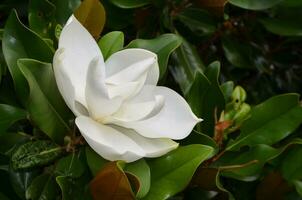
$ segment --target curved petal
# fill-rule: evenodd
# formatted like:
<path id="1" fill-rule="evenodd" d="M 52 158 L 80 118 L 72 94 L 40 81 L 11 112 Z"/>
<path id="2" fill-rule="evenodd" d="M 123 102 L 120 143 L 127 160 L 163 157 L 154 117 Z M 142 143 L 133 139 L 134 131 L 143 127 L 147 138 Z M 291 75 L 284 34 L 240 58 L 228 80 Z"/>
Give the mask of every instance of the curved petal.
<path id="1" fill-rule="evenodd" d="M 104 67 L 103 57 L 99 48 L 97 44 L 93 38 L 90 34 L 73 15 L 72 15 L 67 22 L 62 31 L 59 40 L 59 48 L 65 48 L 65 60 L 66 65 L 65 67 L 66 73 L 75 89 L 75 96 L 78 101 L 85 105 L 85 95 L 86 80 L 87 72 L 89 64 L 93 58 L 97 57 L 100 61 L 100 65 L 105 72 L 105 65 Z"/>
<path id="2" fill-rule="evenodd" d="M 134 49 L 127 49 L 117 52 L 110 56 L 106 62 L 106 82 L 111 83 L 121 83 L 125 82 L 134 81 L 139 77 L 145 72 L 147 71 L 147 76 L 144 84 L 156 85 L 158 81 L 159 75 L 159 68 L 157 60 L 157 55 L 148 50 L 140 49 L 132 48 Z"/>
<path id="3" fill-rule="evenodd" d="M 102 65 L 101 61 L 97 58 L 96 58 L 91 61 L 87 74 L 87 80 L 85 93 L 88 111 L 93 118 L 99 121 L 102 121 L 104 117 L 110 115 L 118 110 L 122 103 L 123 99 L 119 96 L 112 98 L 109 97 L 107 87 L 104 82 L 104 72 L 102 69 Z"/>
<path id="4" fill-rule="evenodd" d="M 149 158 L 157 157 L 161 156 L 177 148 L 179 144 L 170 139 L 166 138 L 147 138 L 142 136 L 133 130 L 124 128 L 123 127 L 113 126 L 113 128 L 114 128 L 127 136 L 137 143 L 136 144 L 140 146 L 144 151 L 145 152 L 145 156 L 143 157 L 151 157 Z"/>
<path id="5" fill-rule="evenodd" d="M 158 108 L 162 106 L 164 103 L 164 97 L 158 95 L 154 97 L 156 98 L 147 101 L 141 102 L 127 102 L 123 103 L 119 110 L 115 113 L 107 118 L 105 122 L 106 123 L 112 123 L 121 121 L 125 122 L 134 121 L 140 120 L 152 115 L 153 112 L 157 112 Z"/>
<path id="6" fill-rule="evenodd" d="M 76 116 L 83 115 L 88 115 L 88 113 L 85 107 L 80 103 L 76 101 L 75 96 L 75 91 L 70 79 L 67 75 L 65 71 L 64 58 L 64 48 L 63 50 L 62 48 L 57 50 L 54 56 L 53 62 L 53 66 L 56 82 L 59 90 L 68 107 L 69 107 Z"/>
<path id="7" fill-rule="evenodd" d="M 76 118 L 76 123 L 80 131 L 85 139 L 92 148 L 100 155 L 106 159 L 112 161 L 119 160 L 123 160 L 127 162 L 132 162 L 141 158 L 145 156 L 145 153 L 143 149 L 133 141 L 133 140 L 117 130 L 109 126 L 103 125 L 95 121 L 88 117 L 81 116 Z"/>
<path id="8" fill-rule="evenodd" d="M 155 96 L 160 95 L 164 97 L 164 104 L 159 111 L 155 113 L 148 118 L 143 119 L 138 121 L 133 121 L 127 122 L 119 121 L 113 122 L 116 124 L 127 128 L 131 128 L 140 134 L 145 137 L 152 138 L 161 138 L 182 139 L 188 136 L 196 124 L 202 120 L 196 117 L 187 103 L 181 96 L 174 91 L 170 89 L 165 87 L 145 86 L 144 90 Z"/>

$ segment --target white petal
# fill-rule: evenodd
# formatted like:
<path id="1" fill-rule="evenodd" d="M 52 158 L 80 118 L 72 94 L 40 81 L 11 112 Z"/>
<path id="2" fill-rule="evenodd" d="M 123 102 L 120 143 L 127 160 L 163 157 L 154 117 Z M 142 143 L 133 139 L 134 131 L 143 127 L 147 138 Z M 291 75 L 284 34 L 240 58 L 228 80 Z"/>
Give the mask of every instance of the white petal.
<path id="1" fill-rule="evenodd" d="M 139 102 L 133 102 L 129 101 L 124 103 L 123 104 L 117 112 L 107 118 L 106 123 L 112 123 L 121 121 L 125 122 L 134 121 L 140 120 L 152 115 L 153 115 L 153 112 L 157 112 L 158 108 L 159 107 L 164 104 L 164 97 L 157 95 L 155 98 L 149 101 Z"/>
<path id="2" fill-rule="evenodd" d="M 136 144 L 133 140 L 122 133 L 109 126 L 103 125 L 95 121 L 90 118 L 84 116 L 76 117 L 76 123 L 80 131 L 85 139 L 91 147 L 95 151 L 100 155 L 106 159 L 112 161 L 119 160 L 123 160 L 127 162 L 132 162 L 141 158 L 145 156 L 145 153 L 141 147 Z"/>
<path id="3" fill-rule="evenodd" d="M 87 72 L 89 64 L 93 58 L 97 57 L 100 61 L 100 65 L 105 72 L 105 65 L 104 67 L 103 57 L 99 48 L 97 44 L 93 38 L 90 34 L 73 15 L 72 15 L 67 22 L 62 31 L 59 40 L 59 48 L 64 48 L 65 50 L 66 68 L 66 73 L 75 89 L 75 93 L 76 99 L 85 105 L 85 98 L 83 98 L 85 93 L 86 81 Z"/>
<path id="4" fill-rule="evenodd" d="M 68 76 L 65 71 L 64 58 L 64 48 L 63 50 L 62 48 L 57 50 L 54 56 L 53 62 L 53 66 L 55 77 L 57 84 L 59 90 L 68 107 L 69 107 L 76 116 L 82 115 L 86 115 L 88 114 L 86 108 L 80 103 L 76 101 L 75 96 L 75 91 L 73 86 Z"/>
<path id="5" fill-rule="evenodd" d="M 113 98 L 109 98 L 107 87 L 104 82 L 104 71 L 102 70 L 101 61 L 98 61 L 100 60 L 96 58 L 91 61 L 87 74 L 87 80 L 85 93 L 86 97 L 87 107 L 90 114 L 94 119 L 102 121 L 102 117 L 103 118 L 109 115 L 110 115 L 118 110 L 122 103 L 122 98 L 118 96 Z"/>
<path id="6" fill-rule="evenodd" d="M 158 157 L 163 155 L 177 148 L 179 144 L 170 139 L 166 138 L 147 138 L 142 136 L 133 130 L 132 129 L 128 129 L 116 126 L 112 126 L 116 129 L 130 138 L 134 141 L 143 149 L 145 153 L 145 157 Z"/>
<path id="7" fill-rule="evenodd" d="M 147 70 L 147 76 L 144 84 L 156 85 L 158 81 L 159 75 L 159 68 L 157 60 L 157 55 L 148 50 L 140 49 L 132 48 L 134 49 L 127 49 L 117 52 L 110 56 L 106 62 L 106 77 L 108 82 L 126 82 L 133 81 L 139 77 Z"/>
<path id="8" fill-rule="evenodd" d="M 146 118 L 142 120 L 129 122 L 122 122 L 124 121 L 115 122 L 115 124 L 128 128 L 131 128 L 135 130 L 140 134 L 145 137 L 152 138 L 161 138 L 182 139 L 188 136 L 196 124 L 202 120 L 196 117 L 187 103 L 181 96 L 174 91 L 170 89 L 165 87 L 145 86 L 144 90 L 148 91 L 154 95 L 160 95 L 165 98 L 163 107 L 159 111 L 154 113 L 150 118 Z"/>

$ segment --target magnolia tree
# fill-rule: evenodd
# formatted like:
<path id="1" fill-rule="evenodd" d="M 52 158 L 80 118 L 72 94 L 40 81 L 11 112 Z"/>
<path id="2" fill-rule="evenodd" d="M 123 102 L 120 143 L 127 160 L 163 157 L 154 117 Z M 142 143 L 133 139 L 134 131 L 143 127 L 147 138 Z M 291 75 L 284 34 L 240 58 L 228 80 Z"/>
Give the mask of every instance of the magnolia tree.
<path id="1" fill-rule="evenodd" d="M 0 195 L 1 199 L 51 200 L 58 199 L 68 200 L 131 199 L 161 200 L 166 199 L 300 199 L 302 195 L 302 145 L 301 133 L 302 111 L 299 94 L 302 90 L 301 24 L 302 3 L 292 0 L 222 0 L 168 1 L 152 0 L 30 0 L 4 0 L 0 5 L 1 44 L 0 59 Z"/>

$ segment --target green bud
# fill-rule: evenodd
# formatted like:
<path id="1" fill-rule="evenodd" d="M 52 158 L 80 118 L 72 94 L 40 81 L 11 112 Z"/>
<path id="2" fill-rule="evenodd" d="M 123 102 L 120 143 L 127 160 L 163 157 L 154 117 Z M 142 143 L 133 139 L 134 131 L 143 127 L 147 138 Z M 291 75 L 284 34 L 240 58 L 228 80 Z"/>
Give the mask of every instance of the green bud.
<path id="1" fill-rule="evenodd" d="M 249 105 L 245 103 L 243 103 L 243 105 L 242 103 L 234 116 L 234 118 L 233 118 L 236 123 L 237 124 L 242 122 L 246 119 L 249 114 L 251 109 L 250 105 Z"/>
<path id="2" fill-rule="evenodd" d="M 245 101 L 246 99 L 246 93 L 244 89 L 240 86 L 236 86 L 232 94 L 232 98 L 234 103 L 238 105 L 239 105 Z M 239 108 L 237 107 L 239 106 L 235 106 L 235 109 Z"/>
<path id="3" fill-rule="evenodd" d="M 59 38 L 62 30 L 62 26 L 59 24 L 57 24 L 55 28 L 55 36 L 58 40 Z"/>

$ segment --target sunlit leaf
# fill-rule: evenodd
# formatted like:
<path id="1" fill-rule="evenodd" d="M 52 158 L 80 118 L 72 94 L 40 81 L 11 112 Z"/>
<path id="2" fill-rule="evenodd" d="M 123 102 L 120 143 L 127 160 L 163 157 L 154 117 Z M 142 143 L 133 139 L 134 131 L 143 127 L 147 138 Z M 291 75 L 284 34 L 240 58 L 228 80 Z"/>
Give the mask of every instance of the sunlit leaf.
<path id="1" fill-rule="evenodd" d="M 275 143 L 279 141 L 287 136 L 291 133 L 301 124 L 302 120 L 302 108 L 299 104 L 299 94 L 285 94 L 283 95 L 275 96 L 258 105 L 252 109 L 250 118 L 244 122 L 241 128 L 241 133 L 239 137 L 234 141 L 227 146 L 226 150 L 233 150 L 238 149 L 244 145 L 253 146 L 259 144 L 265 144 L 270 145 Z"/>
<path id="2" fill-rule="evenodd" d="M 20 58 L 31 58 L 46 62 L 52 62 L 54 50 L 44 41 L 35 33 L 30 30 L 21 23 L 17 16 L 16 11 L 12 11 L 6 23 L 4 30 L 2 45 L 4 57 L 8 66 L 9 70 L 14 81 L 16 91 L 19 96 L 21 101 L 23 102 L 25 101 L 29 91 L 27 82 L 17 65 L 17 60 Z"/>
<path id="3" fill-rule="evenodd" d="M 195 171 L 200 164 L 212 154 L 213 148 L 203 145 L 199 145 L 190 145 L 179 148 L 159 158 L 154 159 L 147 161 L 150 167 L 151 173 L 151 185 L 149 193 L 143 199 L 149 200 L 158 199 L 166 199 L 171 197 L 185 188 L 190 181 Z"/>
<path id="4" fill-rule="evenodd" d="M 103 56 L 105 60 L 111 55 L 116 52 L 122 49 L 124 45 L 124 36 L 123 32 L 115 31 L 108 33 L 101 38 L 98 42 L 98 44 L 102 52 Z"/>
<path id="5" fill-rule="evenodd" d="M 58 90 L 55 80 L 52 68 L 50 64 L 30 59 L 23 59 L 18 61 L 20 69 L 28 82 L 30 89 L 29 99 L 26 103 L 26 106 L 30 114 L 30 117 L 41 130 L 47 134 L 50 138 L 59 143 L 62 143 L 65 135 L 70 131 L 67 121 L 70 115 L 70 112 L 67 107 Z"/>

